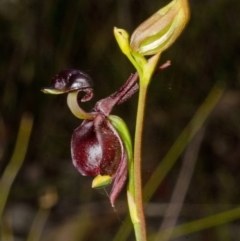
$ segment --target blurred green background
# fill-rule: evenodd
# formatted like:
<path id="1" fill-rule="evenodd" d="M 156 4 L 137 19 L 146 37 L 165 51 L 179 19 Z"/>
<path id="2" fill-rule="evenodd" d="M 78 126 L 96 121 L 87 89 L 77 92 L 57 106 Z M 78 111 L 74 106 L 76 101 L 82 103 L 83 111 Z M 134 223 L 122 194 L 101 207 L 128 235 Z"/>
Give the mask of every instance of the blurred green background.
<path id="1" fill-rule="evenodd" d="M 115 211 L 110 205 L 107 194 L 109 189 L 91 190 L 92 177 L 82 177 L 71 164 L 70 143 L 72 131 L 82 123 L 72 115 L 66 106 L 66 96 L 52 96 L 43 94 L 39 89 L 49 85 L 52 78 L 61 70 L 67 68 L 75 68 L 85 71 L 93 78 L 95 85 L 95 95 L 93 100 L 83 104 L 84 109 L 90 110 L 96 101 L 116 91 L 135 70 L 119 50 L 113 35 L 113 26 L 126 29 L 130 34 L 143 21 L 169 1 L 157 1 L 137 0 L 67 0 L 38 1 L 34 0 L 0 0 L 0 172 L 2 176 L 13 155 L 21 121 L 25 118 L 33 122 L 33 128 L 28 130 L 31 135 L 24 162 L 13 184 L 4 210 L 1 241 L 13 235 L 17 241 L 27 240 L 32 224 L 36 218 L 41 221 L 32 229 L 29 241 L 38 239 L 37 231 L 41 234 L 41 240 L 62 241 L 112 240 L 128 212 L 124 190 L 117 201 Z M 144 132 L 143 155 L 143 181 L 146 182 L 195 113 L 210 91 L 216 81 L 226 82 L 227 87 L 223 96 L 205 124 L 199 150 L 196 154 L 197 160 L 178 223 L 183 223 L 237 207 L 240 201 L 240 192 L 239 188 L 240 176 L 240 43 L 240 2 L 235 0 L 190 0 L 191 20 L 177 42 L 162 55 L 161 63 L 171 59 L 172 65 L 154 78 L 149 89 Z M 168 205 L 184 158 L 184 153 L 172 169 L 151 200 L 146 211 L 149 235 L 157 232 L 164 217 L 164 211 Z M 173 240 L 211 240 L 238 241 L 240 236 L 239 219 L 234 222 L 177 238 Z M 114 113 L 124 118 L 132 134 L 134 133 L 137 93 L 132 99 L 114 109 Z M 22 154 L 15 153 L 17 159 Z M 134 240 L 133 235 L 128 240 Z"/>

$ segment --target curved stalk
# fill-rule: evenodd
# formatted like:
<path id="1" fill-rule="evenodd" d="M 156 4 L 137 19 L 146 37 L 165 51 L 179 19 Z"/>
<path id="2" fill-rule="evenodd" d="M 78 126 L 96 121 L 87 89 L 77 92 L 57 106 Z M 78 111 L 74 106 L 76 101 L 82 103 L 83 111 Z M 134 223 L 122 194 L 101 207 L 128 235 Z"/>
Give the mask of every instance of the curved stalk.
<path id="1" fill-rule="evenodd" d="M 67 104 L 73 115 L 80 119 L 93 119 L 93 115 L 90 113 L 85 112 L 80 106 L 79 106 L 77 97 L 80 90 L 76 90 L 78 91 L 73 91 L 68 93 L 67 100 Z"/>

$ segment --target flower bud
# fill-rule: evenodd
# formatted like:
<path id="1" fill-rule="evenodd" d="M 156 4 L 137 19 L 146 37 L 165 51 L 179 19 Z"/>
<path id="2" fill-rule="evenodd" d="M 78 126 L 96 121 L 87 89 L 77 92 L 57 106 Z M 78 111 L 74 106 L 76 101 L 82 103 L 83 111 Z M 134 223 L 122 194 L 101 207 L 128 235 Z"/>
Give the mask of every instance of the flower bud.
<path id="1" fill-rule="evenodd" d="M 189 19 L 189 8 L 187 0 L 174 0 L 166 6 L 162 8 L 141 24 L 134 32 L 131 37 L 130 44 L 132 50 L 143 55 L 154 55 L 162 52 L 165 50 L 175 41 L 182 31 Z"/>

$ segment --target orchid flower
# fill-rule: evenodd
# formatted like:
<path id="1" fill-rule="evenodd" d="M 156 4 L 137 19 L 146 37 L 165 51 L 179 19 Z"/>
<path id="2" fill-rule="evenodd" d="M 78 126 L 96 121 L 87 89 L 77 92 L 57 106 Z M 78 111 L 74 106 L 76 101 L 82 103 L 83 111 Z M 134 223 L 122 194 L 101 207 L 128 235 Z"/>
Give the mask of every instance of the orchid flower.
<path id="1" fill-rule="evenodd" d="M 90 100 L 93 96 L 93 81 L 88 75 L 81 71 L 69 69 L 67 70 L 63 70 L 56 76 L 52 80 L 51 87 L 42 89 L 43 93 L 56 94 L 68 93 L 67 103 L 71 111 L 76 117 L 84 120 L 80 126 L 74 130 L 71 141 L 71 152 L 73 164 L 80 173 L 84 176 L 96 176 L 92 184 L 92 188 L 101 187 L 108 184 L 113 183 L 110 195 L 110 201 L 113 207 L 117 197 L 124 185 L 127 177 L 129 153 L 126 148 L 126 144 L 122 135 L 116 127 L 115 123 L 112 123 L 116 120 L 124 123 L 123 120 L 118 117 L 110 115 L 110 113 L 115 105 L 121 104 L 128 99 L 138 90 L 138 86 L 137 82 L 138 76 L 137 74 L 131 75 L 123 86 L 117 91 L 111 95 L 97 102 L 92 112 L 86 112 L 78 105 L 78 93 L 82 91 L 86 93 L 84 97 L 81 100 L 82 102 Z"/>

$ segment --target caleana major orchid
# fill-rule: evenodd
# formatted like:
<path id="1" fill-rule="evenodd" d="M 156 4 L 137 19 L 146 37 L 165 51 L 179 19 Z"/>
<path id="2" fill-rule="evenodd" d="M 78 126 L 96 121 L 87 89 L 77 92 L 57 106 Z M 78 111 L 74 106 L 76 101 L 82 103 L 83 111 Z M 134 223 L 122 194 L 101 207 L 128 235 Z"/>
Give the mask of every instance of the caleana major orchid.
<path id="1" fill-rule="evenodd" d="M 112 183 L 112 187 L 110 195 L 110 201 L 113 207 L 117 196 L 123 187 L 127 177 L 128 165 L 128 160 L 131 159 L 131 142 L 127 128 L 122 119 L 116 116 L 109 115 L 114 106 L 122 103 L 128 99 L 138 90 L 138 86 L 137 82 L 138 74 L 131 75 L 126 82 L 118 91 L 107 97 L 97 102 L 95 106 L 91 112 L 86 112 L 78 105 L 78 94 L 83 91 L 85 94 L 81 100 L 82 102 L 89 101 L 93 96 L 93 82 L 89 75 L 81 71 L 72 69 L 63 70 L 52 79 L 50 88 L 43 88 L 42 91 L 49 94 L 59 94 L 68 93 L 67 100 L 68 107 L 77 118 L 83 119 L 82 123 L 73 133 L 71 143 L 71 152 L 73 164 L 80 173 L 85 176 L 96 176 L 92 183 L 92 187 L 97 188 Z"/>
<path id="2" fill-rule="evenodd" d="M 137 241 L 146 241 L 147 239 L 145 220 L 144 216 L 142 195 L 141 164 L 142 137 L 146 98 L 149 84 L 154 74 L 170 65 L 169 61 L 157 68 L 158 62 L 162 53 L 172 45 L 178 37 L 188 22 L 190 14 L 188 0 L 173 0 L 168 4 L 159 10 L 136 28 L 131 37 L 126 30 L 114 27 L 114 34 L 121 51 L 126 55 L 137 71 L 137 73 L 130 76 L 124 85 L 116 92 L 108 97 L 97 102 L 92 112 L 86 112 L 82 110 L 78 104 L 77 98 L 78 92 L 83 91 L 87 94 L 80 101 L 87 101 L 91 99 L 93 94 L 93 84 L 91 78 L 86 74 L 77 70 L 62 70 L 53 80 L 50 88 L 42 89 L 46 93 L 55 94 L 68 93 L 67 103 L 73 114 L 77 117 L 84 120 L 80 126 L 73 133 L 71 144 L 71 150 L 73 163 L 80 173 L 84 175 L 96 176 L 93 182 L 93 187 L 100 187 L 113 182 L 110 198 L 111 204 L 113 205 L 126 180 L 128 171 L 129 177 L 127 193 L 130 215 L 134 228 Z M 131 140 L 126 126 L 123 120 L 118 117 L 110 115 L 112 108 L 130 98 L 139 88 L 139 92 L 134 143 L 134 150 L 132 151 Z M 139 76 L 139 83 L 136 82 Z"/>

